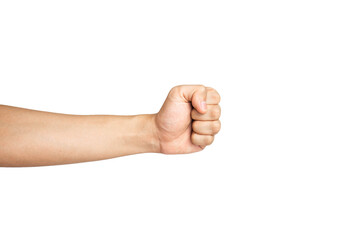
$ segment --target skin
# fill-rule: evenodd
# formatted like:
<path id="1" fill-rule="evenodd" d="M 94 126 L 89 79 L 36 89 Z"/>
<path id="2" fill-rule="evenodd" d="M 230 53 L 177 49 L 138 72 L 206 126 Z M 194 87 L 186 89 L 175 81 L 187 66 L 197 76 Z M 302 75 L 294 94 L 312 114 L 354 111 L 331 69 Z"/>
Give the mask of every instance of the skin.
<path id="1" fill-rule="evenodd" d="M 8 106 L 0 105 L 0 167 L 21 167 L 54 165 L 76 163 L 106 159 L 134 154 L 144 153 L 183 154 L 198 152 L 214 142 L 214 136 L 220 131 L 221 125 L 219 120 L 221 112 L 219 104 L 220 96 L 215 89 L 199 85 L 184 85 L 175 87 L 171 90 L 160 111 L 156 114 L 137 115 L 133 116 L 99 115 L 70 115 L 38 111 Z"/>

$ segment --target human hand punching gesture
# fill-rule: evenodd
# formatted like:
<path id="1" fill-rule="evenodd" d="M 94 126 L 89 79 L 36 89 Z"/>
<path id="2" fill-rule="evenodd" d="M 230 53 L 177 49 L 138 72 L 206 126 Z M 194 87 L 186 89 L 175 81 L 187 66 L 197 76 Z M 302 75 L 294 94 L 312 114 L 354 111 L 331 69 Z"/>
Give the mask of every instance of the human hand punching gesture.
<path id="1" fill-rule="evenodd" d="M 200 151 L 210 144 L 214 141 L 214 136 L 220 131 L 221 125 L 219 120 L 221 113 L 221 109 L 219 105 L 220 100 L 220 96 L 216 90 L 212 88 L 199 85 L 183 85 L 172 88 L 166 100 L 161 109 L 155 118 L 156 127 L 160 145 L 160 152 L 167 154 L 176 154 L 191 153 Z"/>
<path id="2" fill-rule="evenodd" d="M 134 154 L 150 152 L 172 154 L 193 153 L 201 150 L 212 143 L 215 135 L 220 131 L 220 97 L 215 89 L 198 85 L 175 86 L 170 92 L 159 113 L 129 116 L 109 115 L 73 115 L 45 112 L 0 105 L 0 166 L 39 166 L 75 163 L 105 159 Z"/>

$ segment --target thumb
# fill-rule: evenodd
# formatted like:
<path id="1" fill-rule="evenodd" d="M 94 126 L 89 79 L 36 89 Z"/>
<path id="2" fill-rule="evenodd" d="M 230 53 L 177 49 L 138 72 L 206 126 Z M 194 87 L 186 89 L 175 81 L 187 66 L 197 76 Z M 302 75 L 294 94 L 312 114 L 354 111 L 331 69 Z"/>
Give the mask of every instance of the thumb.
<path id="1" fill-rule="evenodd" d="M 205 114 L 207 110 L 206 97 L 207 99 L 207 90 L 205 86 L 201 85 L 181 85 L 183 86 L 178 86 L 173 89 L 173 92 L 175 89 L 176 94 L 178 94 L 187 102 L 191 102 L 193 107 L 201 114 Z"/>

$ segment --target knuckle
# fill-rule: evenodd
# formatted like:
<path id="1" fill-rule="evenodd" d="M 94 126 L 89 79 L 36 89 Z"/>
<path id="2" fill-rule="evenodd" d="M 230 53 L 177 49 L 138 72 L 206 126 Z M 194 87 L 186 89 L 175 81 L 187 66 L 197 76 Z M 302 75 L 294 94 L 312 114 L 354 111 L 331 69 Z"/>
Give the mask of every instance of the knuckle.
<path id="1" fill-rule="evenodd" d="M 214 133 L 218 133 L 220 131 L 221 127 L 221 122 L 219 121 L 217 121 L 213 123 L 212 130 Z"/>
<path id="2" fill-rule="evenodd" d="M 207 88 L 203 85 L 198 85 L 197 87 L 197 91 L 202 92 L 206 92 L 207 90 Z"/>
<path id="3" fill-rule="evenodd" d="M 209 93 L 210 93 L 214 101 L 218 103 L 221 101 L 221 97 L 217 90 L 213 88 L 209 87 L 207 87 L 208 94 Z"/>
<path id="4" fill-rule="evenodd" d="M 211 113 L 211 117 L 216 119 L 220 118 L 221 114 L 221 108 L 218 106 L 214 108 Z"/>
<path id="5" fill-rule="evenodd" d="M 214 137 L 212 136 L 208 136 L 206 139 L 206 145 L 211 145 L 214 141 Z"/>
<path id="6" fill-rule="evenodd" d="M 216 102 L 219 103 L 220 103 L 221 99 L 221 97 L 219 93 L 215 90 L 214 91 L 214 95 L 213 95 Z"/>
<path id="7" fill-rule="evenodd" d="M 182 85 L 177 85 L 179 86 L 174 86 L 171 90 L 171 92 L 178 92 L 182 87 Z"/>
<path id="8" fill-rule="evenodd" d="M 221 97 L 218 91 L 215 90 L 216 94 L 217 97 L 219 102 L 221 101 Z"/>
<path id="9" fill-rule="evenodd" d="M 216 109 L 218 117 L 219 119 L 221 115 L 221 109 L 220 105 L 217 105 Z"/>
<path id="10" fill-rule="evenodd" d="M 210 87 L 206 87 L 208 92 L 214 92 L 216 90 L 214 88 Z"/>
<path id="11" fill-rule="evenodd" d="M 175 96 L 173 95 L 178 95 L 180 91 L 180 87 L 182 86 L 176 86 L 174 87 L 170 90 L 169 95 Z"/>

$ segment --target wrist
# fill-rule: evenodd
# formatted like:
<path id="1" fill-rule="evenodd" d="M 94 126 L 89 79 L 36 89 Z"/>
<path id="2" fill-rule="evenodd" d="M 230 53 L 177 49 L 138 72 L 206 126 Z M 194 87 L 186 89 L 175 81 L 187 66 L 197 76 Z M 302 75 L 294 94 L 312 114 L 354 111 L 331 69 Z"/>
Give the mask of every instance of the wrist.
<path id="1" fill-rule="evenodd" d="M 139 115 L 135 116 L 137 124 L 137 128 L 138 142 L 139 143 L 142 150 L 141 152 L 154 153 L 159 153 L 160 151 L 160 143 L 157 131 L 156 124 L 155 120 L 156 116 L 155 114 L 146 114 L 142 115 Z"/>
<path id="2" fill-rule="evenodd" d="M 160 153 L 160 147 L 155 121 L 155 114 L 145 114 L 143 115 L 121 116 L 116 117 L 115 127 L 112 131 L 116 134 L 116 141 L 118 152 L 116 155 L 119 156 L 134 154 L 145 153 Z"/>
<path id="3" fill-rule="evenodd" d="M 147 114 L 149 115 L 145 115 L 148 119 L 148 130 L 150 135 L 149 136 L 149 140 L 151 151 L 149 152 L 156 153 L 160 153 L 160 148 L 161 150 L 160 144 L 160 140 L 158 135 L 158 131 L 156 123 L 156 114 Z"/>

